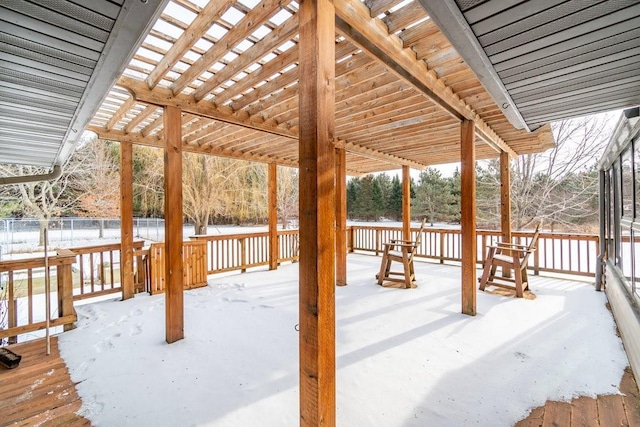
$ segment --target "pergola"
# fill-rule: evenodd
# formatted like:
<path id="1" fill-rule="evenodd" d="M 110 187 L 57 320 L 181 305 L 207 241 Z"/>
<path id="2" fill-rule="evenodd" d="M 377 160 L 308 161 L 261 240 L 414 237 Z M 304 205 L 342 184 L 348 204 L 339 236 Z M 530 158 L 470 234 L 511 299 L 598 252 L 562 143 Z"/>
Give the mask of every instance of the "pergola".
<path id="1" fill-rule="evenodd" d="M 93 117 L 87 127 L 102 138 L 121 142 L 122 250 L 123 298 L 133 296 L 132 144 L 164 148 L 166 251 L 166 340 L 171 343 L 183 338 L 181 152 L 193 152 L 268 163 L 270 174 L 270 212 L 275 212 L 275 182 L 276 164 L 300 168 L 300 381 L 301 423 L 310 425 L 335 424 L 335 355 L 334 286 L 346 284 L 346 217 L 345 176 L 403 168 L 404 232 L 409 233 L 409 169 L 460 161 L 462 186 L 462 313 L 476 314 L 475 160 L 501 158 L 503 238 L 510 239 L 509 198 L 509 160 L 519 155 L 544 151 L 554 145 L 548 121 L 617 107 L 611 102 L 600 108 L 596 97 L 582 100 L 592 109 L 563 110 L 563 98 L 536 97 L 540 82 L 564 70 L 566 76 L 582 64 L 577 60 L 536 75 L 526 70 L 519 81 L 498 65 L 567 40 L 586 46 L 610 36 L 580 38 L 597 28 L 628 33 L 640 15 L 636 2 L 593 11 L 602 22 L 562 35 L 562 23 L 551 30 L 560 36 L 523 48 L 496 53 L 482 31 L 526 37 L 518 22 L 554 5 L 502 0 L 466 2 L 415 0 L 318 0 L 297 2 L 290 0 L 170 0 L 137 2 L 125 0 L 117 13 L 109 2 L 96 2 L 91 18 L 109 12 L 115 17 L 104 39 L 120 55 L 104 53 L 93 61 L 91 78 L 83 79 L 84 97 L 66 102 Z M 1 65 L 27 74 L 39 60 L 21 52 L 35 46 L 17 43 L 12 37 L 28 40 L 29 33 L 21 30 L 49 14 L 73 15 L 76 5 L 58 13 L 54 8 L 24 1 L 6 7 L 16 33 L 4 36 L 5 46 L 18 46 Z M 3 78 L 1 91 L 23 108 L 22 117 L 10 116 L 18 136 L 35 107 L 20 100 L 18 82 Z M 64 163 L 75 124 L 86 125 L 76 111 L 72 125 L 58 124 L 65 131 L 49 164 Z M 108 86 L 100 78 L 100 67 L 110 68 L 121 65 Z M 64 84 L 72 86 L 77 73 L 62 66 L 62 71 L 44 70 L 57 76 L 67 72 Z M 640 101 L 634 93 L 616 98 L 621 106 Z M 28 162 L 31 151 L 23 149 L 23 158 L 0 158 L 4 162 Z M 579 14 L 589 7 L 573 4 L 565 14 Z M 275 218 L 270 219 L 271 242 L 275 242 Z M 97 87 L 111 87 L 107 93 L 90 94 Z M 141 10 L 142 21 L 137 23 L 132 10 Z M 63 56 L 49 68 L 74 59 Z M 600 59 L 609 57 L 620 53 L 603 51 Z M 89 22 L 80 12 L 73 19 Z M 118 45 L 117 35 L 130 37 Z M 42 83 L 34 79 L 26 91 Z M 634 88 L 635 77 L 624 81 Z M 61 45 L 67 56 L 72 47 Z M 65 18 L 54 25 L 65 26 Z M 503 15 L 485 24 L 494 15 Z"/>

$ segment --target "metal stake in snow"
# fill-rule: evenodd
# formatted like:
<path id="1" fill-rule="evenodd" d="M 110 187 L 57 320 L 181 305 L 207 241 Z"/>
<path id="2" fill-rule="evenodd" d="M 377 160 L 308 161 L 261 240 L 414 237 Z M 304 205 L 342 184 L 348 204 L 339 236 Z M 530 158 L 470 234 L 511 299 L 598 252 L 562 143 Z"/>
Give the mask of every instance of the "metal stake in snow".
<path id="1" fill-rule="evenodd" d="M 44 256 L 45 278 L 45 319 L 46 341 L 46 354 L 50 355 L 50 289 L 49 265 L 48 248 L 48 225 L 44 230 Z"/>

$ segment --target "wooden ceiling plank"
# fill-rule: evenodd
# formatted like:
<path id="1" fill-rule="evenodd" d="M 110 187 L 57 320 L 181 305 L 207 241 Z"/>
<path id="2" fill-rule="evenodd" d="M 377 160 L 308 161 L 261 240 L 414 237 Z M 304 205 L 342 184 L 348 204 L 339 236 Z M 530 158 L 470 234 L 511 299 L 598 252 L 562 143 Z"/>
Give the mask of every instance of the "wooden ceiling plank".
<path id="1" fill-rule="evenodd" d="M 118 109 L 109 120 L 107 123 L 106 128 L 110 130 L 114 128 L 117 124 L 136 103 L 136 101 L 133 97 L 129 97 Z"/>
<path id="2" fill-rule="evenodd" d="M 275 158 L 269 156 L 249 153 L 236 152 L 225 150 L 220 150 L 213 147 L 202 147 L 187 144 L 183 146 L 183 151 L 188 152 L 214 155 L 222 157 L 267 163 L 276 163 L 283 166 L 296 167 L 298 166 L 297 162 L 290 160 Z M 125 133 L 121 131 L 113 130 L 109 131 L 105 129 L 90 125 L 87 129 L 96 133 L 100 139 L 125 142 L 158 148 L 164 147 L 162 139 L 153 136 L 146 137 L 138 133 Z"/>
<path id="3" fill-rule="evenodd" d="M 336 147 L 343 148 L 349 152 L 355 153 L 364 156 L 398 165 L 407 165 L 422 171 L 426 166 L 420 163 L 375 150 L 356 144 L 343 141 L 336 141 Z"/>
<path id="4" fill-rule="evenodd" d="M 225 122 L 255 129 L 287 137 L 297 138 L 297 133 L 280 124 L 274 124 L 271 122 L 266 122 L 262 117 L 256 116 L 250 116 L 242 112 L 234 112 L 231 108 L 225 107 L 220 107 L 210 102 L 206 101 L 196 102 L 193 96 L 184 94 L 174 95 L 170 89 L 157 86 L 151 91 L 145 83 L 125 76 L 119 79 L 118 84 L 130 91 L 139 102 L 143 102 L 159 106 L 172 105 L 181 108 L 183 112 L 189 113 Z"/>
<path id="5" fill-rule="evenodd" d="M 125 126 L 124 131 L 128 133 L 134 131 L 136 127 L 148 118 L 152 114 L 159 108 L 151 105 L 148 105 L 139 113 Z"/>
<path id="6" fill-rule="evenodd" d="M 403 46 L 407 48 L 412 46 L 419 41 L 440 31 L 439 29 L 431 19 L 429 19 L 410 28 L 403 31 L 400 36 L 403 41 Z"/>
<path id="7" fill-rule="evenodd" d="M 171 87 L 172 92 L 176 94 L 180 93 L 190 82 L 194 80 L 225 55 L 230 50 L 253 32 L 257 28 L 265 22 L 282 7 L 286 6 L 291 0 L 264 0 L 248 13 L 211 48 L 177 79 Z"/>
<path id="8" fill-rule="evenodd" d="M 404 48 L 402 40 L 397 36 L 388 33 L 387 27 L 379 20 L 370 17 L 369 11 L 366 5 L 357 0 L 345 0 L 335 3 L 336 15 L 336 29 L 355 44 L 371 54 L 375 58 L 383 63 L 396 75 L 422 92 L 430 98 L 446 112 L 459 120 L 468 119 L 474 121 L 476 127 L 479 127 L 482 134 L 486 135 L 495 149 L 507 152 L 513 157 L 517 157 L 516 153 L 467 105 L 437 78 L 433 72 L 429 72 L 424 61 L 418 60 L 412 50 Z"/>
<path id="9" fill-rule="evenodd" d="M 292 47 L 267 63 L 262 66 L 261 68 L 250 74 L 222 92 L 216 95 L 214 99 L 217 104 L 223 104 L 261 82 L 264 81 L 273 75 L 280 72 L 296 62 L 298 58 L 298 48 Z M 290 70 L 283 74 L 289 73 L 293 70 Z M 271 80 L 277 80 L 277 78 Z"/>
<path id="10" fill-rule="evenodd" d="M 381 14 L 387 11 L 396 6 L 405 0 L 365 0 L 365 5 L 369 8 L 371 17 L 376 17 Z"/>
<path id="11" fill-rule="evenodd" d="M 389 33 L 394 33 L 398 31 L 403 30 L 409 25 L 428 16 L 424 9 L 417 0 L 397 10 L 383 18 L 382 21 L 387 25 Z"/>
<path id="12" fill-rule="evenodd" d="M 184 138 L 183 139 L 185 143 L 202 145 L 207 139 L 211 134 L 220 132 L 227 127 L 232 126 L 225 123 L 212 120 L 210 124 L 201 128 L 199 130 Z"/>
<path id="13" fill-rule="evenodd" d="M 193 94 L 196 100 L 204 99 L 208 94 L 220 85 L 246 69 L 247 67 L 256 62 L 291 38 L 297 33 L 298 27 L 298 22 L 297 15 L 294 15 L 281 26 L 277 27 L 262 39 L 247 50 L 209 79 L 202 84 Z"/>
<path id="14" fill-rule="evenodd" d="M 231 102 L 230 106 L 235 110 L 242 109 L 265 97 L 270 97 L 272 93 L 277 91 L 283 88 L 287 88 L 299 79 L 297 67 L 295 67 L 255 89 L 249 93 Z M 276 65 L 272 68 L 265 68 L 251 75 L 249 80 L 243 79 L 241 84 L 234 85 L 234 91 L 229 93 L 223 92 L 221 98 L 216 98 L 216 102 L 223 103 L 272 76 L 274 74 L 298 61 L 298 49 L 293 48 L 288 51 L 294 51 L 287 61 L 282 61 L 282 66 Z M 336 58 L 342 58 L 356 52 L 358 49 L 349 42 L 343 41 L 336 45 Z M 337 64 L 336 69 L 336 74 L 341 67 Z"/>
<path id="15" fill-rule="evenodd" d="M 147 83 L 150 89 L 154 88 L 158 84 L 162 78 L 185 54 L 227 10 L 231 6 L 235 3 L 235 0 L 211 0 L 198 14 L 182 35 L 163 56 L 163 57 L 147 78 Z"/>

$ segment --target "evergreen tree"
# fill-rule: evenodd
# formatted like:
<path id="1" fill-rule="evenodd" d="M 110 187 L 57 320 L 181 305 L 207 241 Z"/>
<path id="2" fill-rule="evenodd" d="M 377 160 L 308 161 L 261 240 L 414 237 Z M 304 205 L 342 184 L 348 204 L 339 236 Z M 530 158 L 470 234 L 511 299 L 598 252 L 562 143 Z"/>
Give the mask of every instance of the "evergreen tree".
<path id="1" fill-rule="evenodd" d="M 397 221 L 401 219 L 402 215 L 402 185 L 398 176 L 393 176 L 391 183 L 391 187 L 386 207 L 386 215 L 390 218 Z"/>
<path id="2" fill-rule="evenodd" d="M 426 216 L 432 225 L 437 221 L 441 221 L 447 218 L 447 208 L 450 202 L 451 194 L 448 190 L 447 182 L 438 170 L 433 168 L 428 168 L 420 174 L 416 192 L 416 211 Z"/>

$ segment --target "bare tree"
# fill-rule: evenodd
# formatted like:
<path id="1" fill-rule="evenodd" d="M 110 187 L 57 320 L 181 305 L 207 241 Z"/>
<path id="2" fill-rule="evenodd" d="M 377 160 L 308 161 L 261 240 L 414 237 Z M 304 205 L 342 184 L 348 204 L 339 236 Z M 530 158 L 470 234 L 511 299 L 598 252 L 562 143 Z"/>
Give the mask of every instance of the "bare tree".
<path id="1" fill-rule="evenodd" d="M 67 191 L 72 178 L 84 165 L 84 160 L 81 155 L 74 154 L 68 162 L 62 168 L 62 172 L 59 177 L 49 181 L 41 181 L 16 184 L 8 191 L 14 191 L 24 210 L 27 214 L 35 216 L 39 223 L 40 234 L 38 242 L 41 247 L 44 243 L 44 230 L 48 225 L 51 218 L 75 207 L 77 203 L 77 199 L 72 193 Z M 0 165 L 0 173 L 4 176 L 26 176 L 47 173 L 43 168 L 27 165 Z"/>
<path id="2" fill-rule="evenodd" d="M 277 182 L 278 192 L 277 199 L 278 212 L 283 229 L 288 229 L 290 219 L 298 216 L 298 200 L 299 190 L 297 169 L 286 167 L 279 167 L 277 175 Z"/>
<path id="3" fill-rule="evenodd" d="M 597 174 L 593 168 L 609 137 L 607 130 L 607 116 L 599 115 L 567 120 L 552 124 L 557 147 L 546 152 L 538 154 L 521 155 L 512 166 L 512 180 L 511 191 L 513 224 L 517 230 L 530 227 L 535 223 L 541 221 L 552 228 L 557 225 L 575 225 L 576 222 L 598 214 L 594 201 L 597 195 Z"/>
<path id="4" fill-rule="evenodd" d="M 80 150 L 83 155 L 85 165 L 73 179 L 73 186 L 78 192 L 78 212 L 81 216 L 92 217 L 115 217 L 120 215 L 120 195 L 119 190 L 120 182 L 118 168 L 118 146 L 110 141 L 104 141 L 93 139 L 84 144 Z M 100 221 L 99 237 L 103 238 L 103 222 Z"/>
<path id="5" fill-rule="evenodd" d="M 226 215 L 228 207 L 233 201 L 242 196 L 243 190 L 235 185 L 239 179 L 238 177 L 243 170 L 249 167 L 249 163 L 243 162 L 207 155 L 184 153 L 183 158 L 183 207 L 185 216 L 195 222 L 195 234 L 206 234 L 210 217 L 214 215 Z"/>

